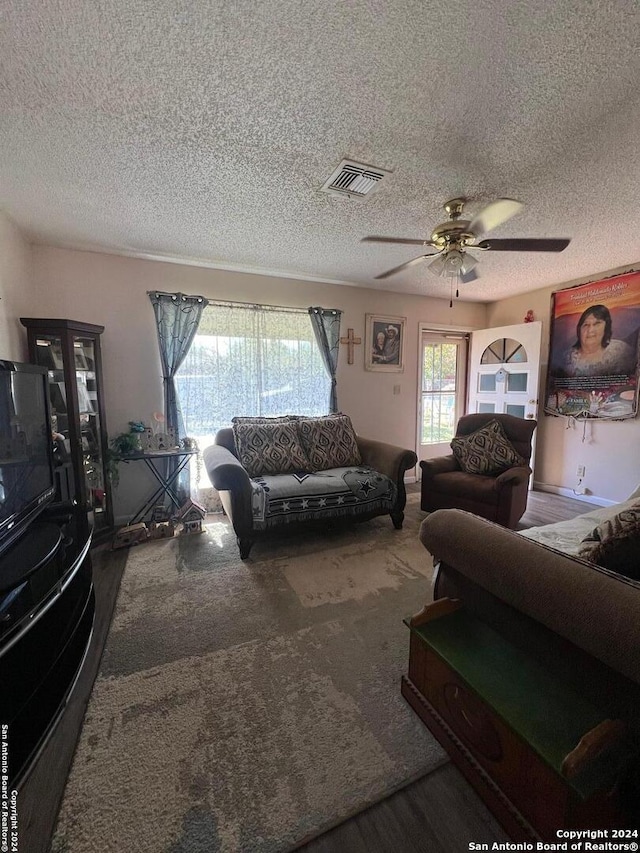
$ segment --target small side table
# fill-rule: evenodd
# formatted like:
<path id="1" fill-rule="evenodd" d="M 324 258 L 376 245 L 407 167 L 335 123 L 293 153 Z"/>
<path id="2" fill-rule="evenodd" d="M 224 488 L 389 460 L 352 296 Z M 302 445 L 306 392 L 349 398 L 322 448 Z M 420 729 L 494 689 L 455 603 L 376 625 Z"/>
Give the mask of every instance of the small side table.
<path id="1" fill-rule="evenodd" d="M 150 453 L 136 453 L 123 456 L 120 461 L 126 463 L 142 461 L 151 472 L 159 485 L 152 494 L 130 519 L 129 524 L 141 522 L 162 496 L 167 495 L 172 504 L 179 509 L 181 505 L 175 486 L 176 482 L 180 474 L 188 465 L 191 458 L 197 454 L 197 450 L 191 450 L 181 449 Z M 159 467 L 154 462 L 164 460 L 164 465 Z M 170 460 L 175 460 L 175 465 L 170 465 Z"/>

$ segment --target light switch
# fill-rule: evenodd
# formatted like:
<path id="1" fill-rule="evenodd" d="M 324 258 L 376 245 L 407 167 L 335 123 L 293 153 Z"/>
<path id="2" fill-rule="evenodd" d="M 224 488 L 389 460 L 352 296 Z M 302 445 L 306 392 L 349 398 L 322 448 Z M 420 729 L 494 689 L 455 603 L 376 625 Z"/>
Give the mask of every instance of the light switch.
<path id="1" fill-rule="evenodd" d="M 399 395 L 401 391 L 401 387 L 400 384 L 397 384 L 393 386 L 393 394 L 395 395 Z"/>

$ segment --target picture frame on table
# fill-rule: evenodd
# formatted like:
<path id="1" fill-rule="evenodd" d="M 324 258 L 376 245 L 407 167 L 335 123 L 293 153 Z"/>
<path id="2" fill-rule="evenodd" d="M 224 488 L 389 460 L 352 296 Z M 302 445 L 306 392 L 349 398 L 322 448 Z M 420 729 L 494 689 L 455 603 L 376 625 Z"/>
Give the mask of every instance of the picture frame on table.
<path id="1" fill-rule="evenodd" d="M 404 371 L 404 346 L 406 321 L 405 317 L 371 314 L 366 314 L 365 333 L 365 369 L 369 371 L 392 373 L 399 373 Z"/>

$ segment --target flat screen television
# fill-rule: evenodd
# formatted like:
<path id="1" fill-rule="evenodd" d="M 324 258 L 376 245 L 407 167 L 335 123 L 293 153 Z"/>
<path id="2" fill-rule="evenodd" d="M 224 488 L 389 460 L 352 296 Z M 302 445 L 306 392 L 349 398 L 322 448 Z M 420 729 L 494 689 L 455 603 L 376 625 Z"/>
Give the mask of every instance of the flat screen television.
<path id="1" fill-rule="evenodd" d="M 26 530 L 28 526 L 54 497 L 55 487 L 48 390 L 48 378 L 46 368 L 33 365 L 0 360 L 0 554 L 4 553 Z"/>

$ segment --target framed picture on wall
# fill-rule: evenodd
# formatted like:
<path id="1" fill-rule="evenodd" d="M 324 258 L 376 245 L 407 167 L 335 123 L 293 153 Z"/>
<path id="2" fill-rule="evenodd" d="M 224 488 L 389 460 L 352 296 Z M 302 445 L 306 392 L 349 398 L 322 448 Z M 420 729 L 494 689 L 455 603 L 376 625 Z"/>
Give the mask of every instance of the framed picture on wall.
<path id="1" fill-rule="evenodd" d="M 545 409 L 548 414 L 605 419 L 621 419 L 635 417 L 638 411 L 638 380 L 640 372 L 640 272 L 632 272 L 558 291 L 552 294 L 551 335 Z"/>
<path id="2" fill-rule="evenodd" d="M 406 318 L 371 314 L 366 314 L 365 341 L 365 369 L 380 372 L 404 372 L 404 345 Z"/>

